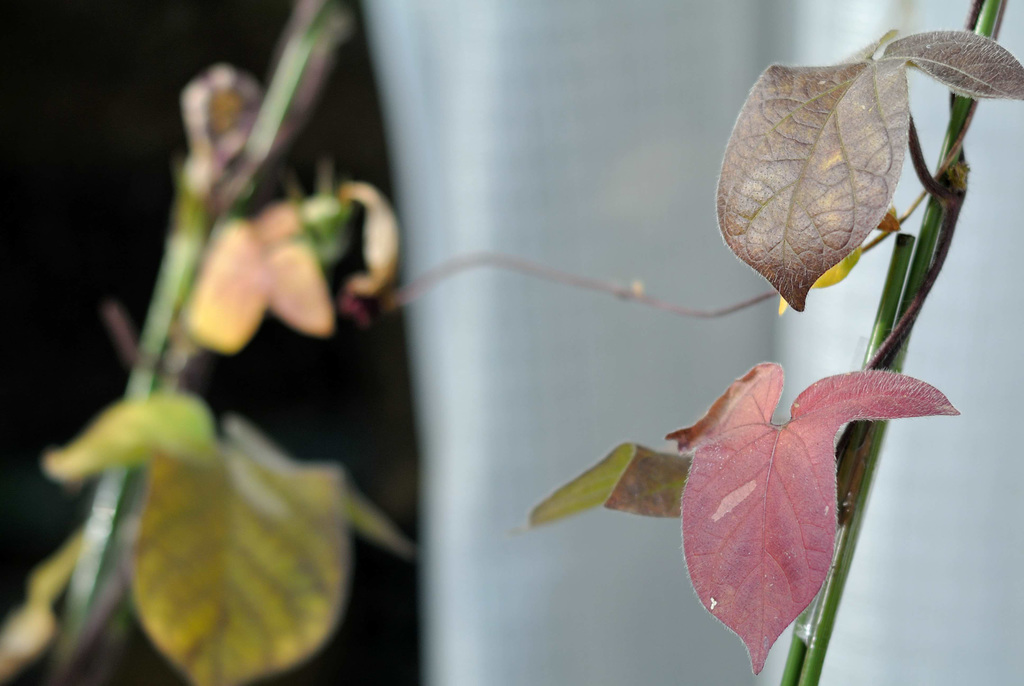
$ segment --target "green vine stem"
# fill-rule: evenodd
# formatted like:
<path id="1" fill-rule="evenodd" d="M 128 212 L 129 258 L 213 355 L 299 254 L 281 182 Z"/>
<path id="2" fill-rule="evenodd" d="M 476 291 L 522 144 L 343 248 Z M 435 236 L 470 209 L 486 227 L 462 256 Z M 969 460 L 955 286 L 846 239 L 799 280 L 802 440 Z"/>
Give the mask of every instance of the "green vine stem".
<path id="1" fill-rule="evenodd" d="M 796 620 L 792 642 L 782 680 L 782 686 L 816 686 L 819 681 L 845 583 L 849 573 L 887 425 L 886 422 L 852 424 L 841 440 L 837 466 L 839 502 L 837 535 L 832 565 L 817 598 Z M 902 295 L 894 312 L 888 277 L 865 361 L 870 361 L 893 327 L 893 313 L 899 319 L 905 314 L 924 284 L 932 264 L 942 227 L 943 207 L 934 197 L 928 203 Z M 939 159 L 944 161 L 958 144 L 969 119 L 973 104 L 971 99 L 958 96 L 953 99 L 950 118 Z M 973 23 L 976 34 L 992 37 L 999 22 L 1002 0 L 985 0 L 980 7 L 972 6 Z M 906 338 L 889 368 L 896 371 L 902 370 L 907 348 Z M 893 265 L 897 260 L 898 242 L 894 248 Z"/>
<path id="2" fill-rule="evenodd" d="M 901 233 L 896 236 L 890 263 L 865 359 L 870 359 L 894 326 L 915 240 L 913 236 Z M 816 602 L 809 606 L 797 619 L 794 628 L 794 635 L 782 681 L 782 686 L 794 686 L 798 684 L 808 645 L 807 641 L 811 631 L 812 620 L 815 613 Z M 852 426 L 846 445 L 861 444 L 866 434 L 864 430 L 868 423 L 858 422 Z M 841 526 L 837 534 L 837 550 L 843 531 Z M 841 486 L 838 492 L 845 492 Z M 838 478 L 843 481 L 842 475 Z"/>
<path id="3" fill-rule="evenodd" d="M 144 483 L 145 468 L 108 470 L 98 480 L 84 527 L 82 551 L 69 585 L 50 685 L 99 682 L 95 666 L 82 666 L 103 661 L 91 653 L 98 649 L 117 650 L 118 639 L 104 633 L 125 633 L 124 610 L 124 560 L 132 542 L 132 527 L 127 525 Z M 285 33 L 274 72 L 243 155 L 241 169 L 233 170 L 227 182 L 237 184 L 228 214 L 246 215 L 255 189 L 274 162 L 275 152 L 282 149 L 305 119 L 328 72 L 334 50 L 346 35 L 352 19 L 336 0 L 300 0 Z M 178 374 L 196 351 L 185 339 L 175 336 L 179 314 L 190 292 L 193 279 L 212 227 L 218 220 L 209 199 L 199 196 L 182 173 L 177 180 L 174 214 L 155 287 L 139 342 L 139 349 L 128 380 L 125 397 L 131 399 L 145 398 L 157 388 L 178 386 Z"/>
<path id="4" fill-rule="evenodd" d="M 125 397 L 131 399 L 144 398 L 161 385 L 159 369 L 177 315 L 185 300 L 210 228 L 211 221 L 204 204 L 190 189 L 186 179 L 179 177 L 174 220 L 167 241 L 154 292 L 140 338 L 138 355 L 129 377 Z M 77 644 L 83 628 L 107 579 L 112 575 L 123 552 L 119 533 L 126 515 L 138 494 L 143 470 L 118 468 L 106 471 L 99 479 L 85 525 L 82 549 L 68 588 L 61 637 L 57 652 L 58 665 L 69 659 Z"/>

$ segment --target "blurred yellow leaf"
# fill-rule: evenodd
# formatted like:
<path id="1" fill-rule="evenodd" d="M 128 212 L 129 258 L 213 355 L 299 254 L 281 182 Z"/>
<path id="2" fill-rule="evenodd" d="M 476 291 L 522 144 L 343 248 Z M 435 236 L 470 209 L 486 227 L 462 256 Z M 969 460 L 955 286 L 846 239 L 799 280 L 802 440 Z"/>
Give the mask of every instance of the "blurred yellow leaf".
<path id="1" fill-rule="evenodd" d="M 136 465 L 146 461 L 155 453 L 208 459 L 215 449 L 215 427 L 213 418 L 205 403 L 196 396 L 160 391 L 145 399 L 120 401 L 102 411 L 78 437 L 64 448 L 49 450 L 43 457 L 43 469 L 48 476 L 63 483 L 77 481 L 111 467 Z"/>
<path id="2" fill-rule="evenodd" d="M 140 622 L 156 646 L 198 686 L 232 686 L 288 669 L 312 654 L 329 635 L 339 617 L 346 591 L 351 547 L 345 530 L 340 469 L 332 466 L 304 466 L 279 458 L 267 459 L 228 448 L 220 460 L 206 463 L 155 456 L 150 469 L 148 497 L 143 511 L 135 556 L 134 597 Z"/>
<path id="3" fill-rule="evenodd" d="M 335 325 L 334 307 L 328 285 L 317 257 L 311 246 L 303 241 L 291 241 L 273 250 L 266 262 L 271 277 L 270 309 L 277 317 L 296 330 L 307 335 L 327 338 L 333 334 Z"/>
<path id="4" fill-rule="evenodd" d="M 264 246 L 272 246 L 297 237 L 302 233 L 302 223 L 298 205 L 290 201 L 281 201 L 269 205 L 259 213 L 253 221 L 252 226 L 256 236 Z"/>
<path id="5" fill-rule="evenodd" d="M 403 559 L 411 559 L 415 553 L 415 545 L 370 501 L 357 489 L 347 474 L 344 480 L 344 512 L 349 524 L 355 533 Z M 278 462 L 290 460 L 285 451 L 266 436 L 249 421 L 238 415 L 231 414 L 224 417 L 222 424 L 225 434 L 241 451 L 263 461 Z"/>
<path id="6" fill-rule="evenodd" d="M 301 333 L 318 337 L 328 337 L 333 334 L 335 323 L 334 308 L 328 284 L 317 256 L 310 243 L 301 236 L 302 226 L 298 207 L 289 201 L 271 204 L 251 222 L 237 221 L 225 227 L 212 242 L 195 285 L 187 312 L 189 334 L 200 345 L 226 355 L 237 353 L 248 343 L 256 332 L 268 308 L 284 322 Z"/>
<path id="7" fill-rule="evenodd" d="M 248 222 L 236 221 L 224 227 L 212 241 L 194 287 L 187 311 L 187 323 L 190 336 L 200 345 L 223 354 L 233 354 L 242 349 L 255 333 L 261 322 L 269 301 L 271 280 L 264 264 L 263 246 Z"/>
<path id="8" fill-rule="evenodd" d="M 26 603 L 8 614 L 0 631 L 0 683 L 7 683 L 38 658 L 50 644 L 56 632 L 56 620 L 51 607 L 67 585 L 76 564 L 83 536 L 78 532 L 65 542 L 60 549 L 32 570 L 28 578 Z"/>
<path id="9" fill-rule="evenodd" d="M 858 262 L 863 250 L 859 247 L 838 263 L 829 269 L 813 284 L 812 288 L 816 289 L 829 287 L 837 284 L 846 278 Z M 780 295 L 779 315 L 781 316 L 786 310 L 789 304 Z"/>

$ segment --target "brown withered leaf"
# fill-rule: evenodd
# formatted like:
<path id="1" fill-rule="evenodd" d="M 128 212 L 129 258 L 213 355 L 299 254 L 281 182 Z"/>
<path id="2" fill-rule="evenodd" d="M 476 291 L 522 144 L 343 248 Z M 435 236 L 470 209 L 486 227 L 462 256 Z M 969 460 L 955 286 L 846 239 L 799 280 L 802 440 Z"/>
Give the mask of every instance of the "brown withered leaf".
<path id="1" fill-rule="evenodd" d="M 181 107 L 190 150 L 185 166 L 185 175 L 193 191 L 205 196 L 220 180 L 230 164 L 242 150 L 253 126 L 263 95 L 261 86 L 253 76 L 226 64 L 218 64 L 211 67 L 192 80 L 181 93 Z"/>
<path id="2" fill-rule="evenodd" d="M 660 453 L 636 444 L 626 443 L 618 446 L 597 464 L 557 490 L 532 509 L 529 516 L 527 529 L 555 521 L 601 505 L 608 508 L 652 517 L 675 517 L 680 515 L 680 500 L 690 462 L 690 456 Z"/>
<path id="3" fill-rule="evenodd" d="M 692 455 L 658 453 L 637 445 L 635 454 L 604 504 L 605 508 L 654 517 L 679 517 L 681 513 L 681 496 L 689 471 Z"/>
<path id="4" fill-rule="evenodd" d="M 1012 54 L 992 39 L 967 31 L 935 31 L 912 35 L 892 42 L 885 49 L 883 58 L 905 64 L 909 62 L 957 93 L 974 98 L 991 98 L 1024 99 L 1024 68 Z"/>
<path id="5" fill-rule="evenodd" d="M 734 253 L 767 279 L 796 310 L 803 311 L 807 292 L 821 275 L 856 249 L 887 212 L 900 175 L 908 137 L 909 115 L 905 64 L 897 60 L 866 60 L 833 66 L 797 68 L 771 65 L 756 83 L 739 116 L 726 150 L 717 195 L 718 220 L 723 237 Z"/>

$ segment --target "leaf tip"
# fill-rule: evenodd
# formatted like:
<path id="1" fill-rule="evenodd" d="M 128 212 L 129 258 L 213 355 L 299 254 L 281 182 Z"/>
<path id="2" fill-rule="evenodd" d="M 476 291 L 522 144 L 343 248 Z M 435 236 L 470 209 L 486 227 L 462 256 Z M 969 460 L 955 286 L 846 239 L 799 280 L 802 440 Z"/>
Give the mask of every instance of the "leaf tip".
<path id="1" fill-rule="evenodd" d="M 781 296 L 788 304 L 790 308 L 797 312 L 803 312 L 806 304 L 806 296 L 809 290 L 808 288 L 801 291 L 799 290 L 793 290 L 787 293 L 782 293 Z"/>
<path id="2" fill-rule="evenodd" d="M 45 449 L 40 459 L 41 468 L 44 474 L 52 480 L 60 482 L 65 482 L 69 479 L 62 466 L 62 450 L 56 447 L 52 446 Z"/>
<path id="3" fill-rule="evenodd" d="M 764 648 L 756 651 L 747 646 L 750 653 L 752 671 L 754 675 L 760 674 L 764 667 L 767 658 L 768 650 L 772 644 L 768 642 L 768 638 L 767 635 L 764 639 Z"/>

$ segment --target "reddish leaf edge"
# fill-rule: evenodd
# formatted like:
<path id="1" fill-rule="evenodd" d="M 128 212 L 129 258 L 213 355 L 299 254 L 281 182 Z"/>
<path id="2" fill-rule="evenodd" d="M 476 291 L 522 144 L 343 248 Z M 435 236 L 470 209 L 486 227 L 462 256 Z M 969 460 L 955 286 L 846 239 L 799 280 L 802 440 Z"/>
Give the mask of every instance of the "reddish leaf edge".
<path id="1" fill-rule="evenodd" d="M 912 377 L 888 371 L 859 371 L 822 378 L 801 392 L 791 407 L 791 418 L 783 424 L 776 424 L 770 419 L 780 401 L 784 374 L 781 366 L 774 363 L 761 363 L 739 378 L 714 402 L 706 414 L 695 424 L 668 434 L 666 438 L 677 442 L 680 451 L 694 454 L 693 468 L 698 466 L 703 448 L 713 447 L 719 438 L 718 429 L 728 422 L 731 415 L 751 383 L 763 380 L 768 391 L 759 408 L 768 417 L 763 426 L 781 432 L 796 419 L 805 422 L 821 412 L 850 418 L 838 423 L 832 438 L 849 422 L 861 420 L 874 420 L 921 416 L 955 416 L 960 414 L 945 395 L 929 384 Z M 698 597 L 705 609 L 740 638 L 747 649 L 754 675 L 762 671 L 769 650 L 788 625 L 812 602 L 825 578 L 825 572 L 812 582 L 814 590 L 778 631 L 768 635 L 746 636 L 736 627 L 714 613 L 715 598 L 703 599 L 691 572 L 690 577 Z M 868 393 L 857 393 L 869 388 L 875 389 L 874 403 L 881 408 L 873 412 L 857 407 L 858 398 Z M 687 489 L 683 489 L 681 522 L 686 529 L 686 513 Z M 828 546 L 831 557 L 835 543 L 833 525 Z M 835 485 L 833 480 L 831 500 L 835 501 Z M 684 536 L 684 558 L 688 555 Z M 764 487 L 767 495 L 767 481 Z"/>

